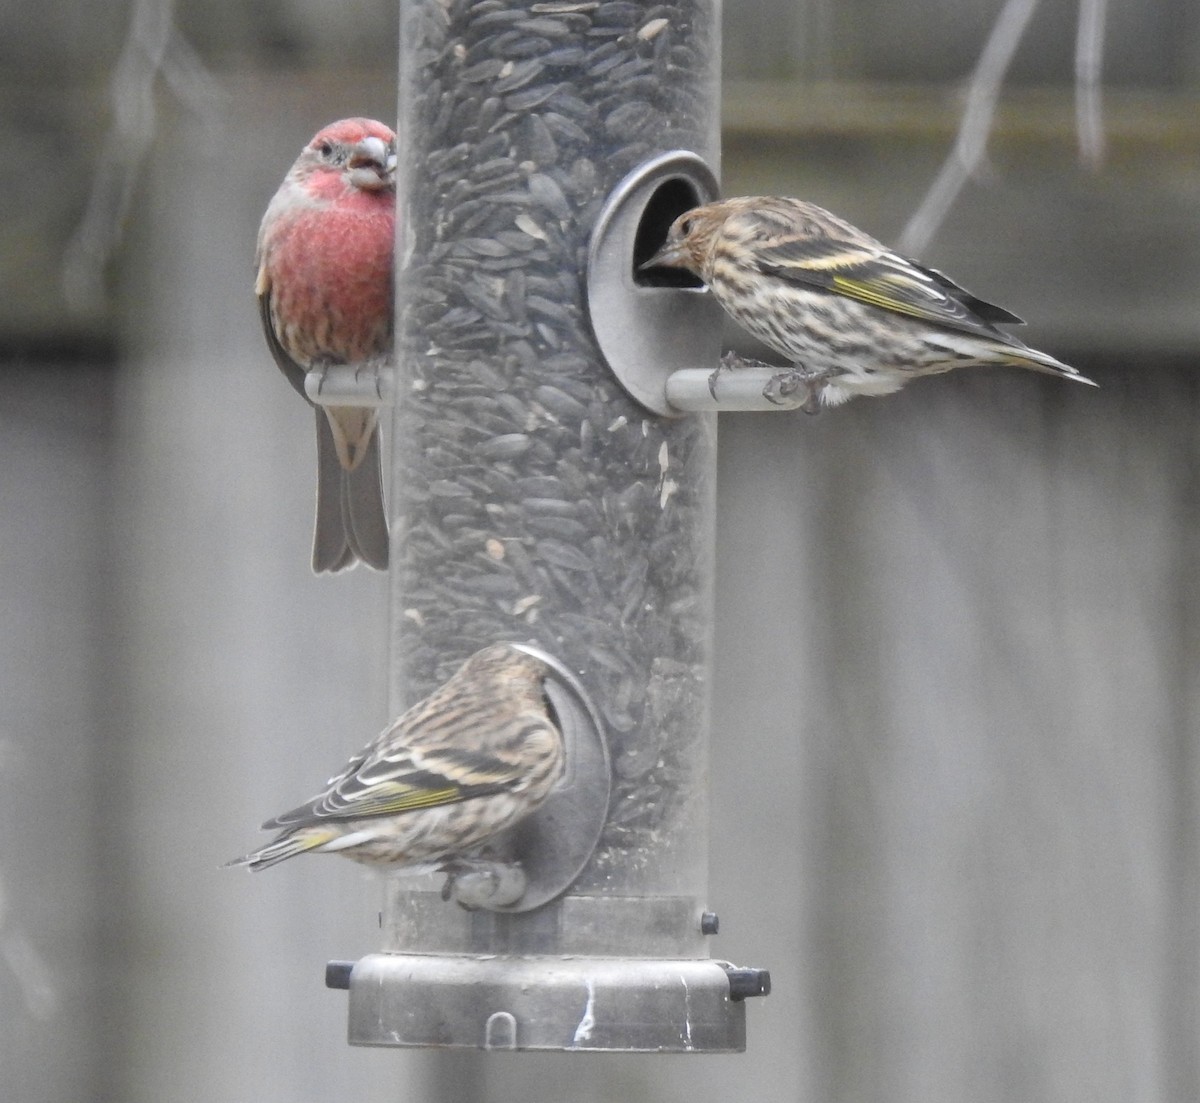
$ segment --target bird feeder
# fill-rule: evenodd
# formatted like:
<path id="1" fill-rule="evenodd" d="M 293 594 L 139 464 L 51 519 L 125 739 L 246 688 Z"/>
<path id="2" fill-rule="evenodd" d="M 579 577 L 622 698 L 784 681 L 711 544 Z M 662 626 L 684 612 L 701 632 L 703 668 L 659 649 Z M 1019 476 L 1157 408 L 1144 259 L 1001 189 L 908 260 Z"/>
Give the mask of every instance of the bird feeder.
<path id="1" fill-rule="evenodd" d="M 353 1044 L 621 1051 L 738 1051 L 745 1047 L 744 998 L 767 991 L 766 971 L 736 968 L 710 954 L 717 919 L 707 908 L 706 774 L 711 672 L 715 422 L 711 416 L 676 417 L 654 393 L 609 371 L 612 347 L 626 363 L 660 362 L 673 368 L 717 364 L 721 309 L 689 276 L 664 286 L 637 272 L 680 212 L 715 197 L 718 146 L 719 2 L 402 0 L 396 370 L 364 401 L 394 400 L 391 503 L 392 705 L 396 713 L 437 687 L 473 650 L 502 639 L 534 648 L 553 665 L 547 691 L 566 733 L 568 765 L 563 787 L 517 831 L 510 848 L 526 879 L 518 895 L 457 882 L 450 900 L 399 879 L 387 890 L 381 951 L 352 963 L 331 963 L 327 982 L 349 992 L 349 1039 Z"/>

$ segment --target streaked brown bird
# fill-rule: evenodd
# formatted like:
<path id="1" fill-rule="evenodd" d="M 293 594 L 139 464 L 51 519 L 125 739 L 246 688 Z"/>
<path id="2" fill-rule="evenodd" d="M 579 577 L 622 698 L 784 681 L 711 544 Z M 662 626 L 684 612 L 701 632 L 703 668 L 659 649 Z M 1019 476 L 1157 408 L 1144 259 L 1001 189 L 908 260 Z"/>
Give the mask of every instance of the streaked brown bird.
<path id="1" fill-rule="evenodd" d="M 395 222 L 395 134 L 381 122 L 351 117 L 320 130 L 302 151 L 267 208 L 258 235 L 255 288 L 268 345 L 282 373 L 305 400 L 305 375 L 310 369 L 344 364 L 368 366 L 391 354 L 393 336 L 393 262 Z M 328 406 L 316 409 L 318 472 L 317 501 L 312 565 L 315 572 L 338 571 L 362 562 L 381 570 L 388 565 L 388 531 L 383 496 L 377 410 L 370 407 Z"/>
<path id="2" fill-rule="evenodd" d="M 562 731 L 544 688 L 548 667 L 539 659 L 508 643 L 497 643 L 477 652 L 443 685 L 396 720 L 350 761 L 322 792 L 300 806 L 262 824 L 280 835 L 262 848 L 227 864 L 263 869 L 303 852 L 337 852 L 365 864 L 397 866 L 428 866 L 468 857 L 495 835 L 521 821 L 544 801 L 564 772 L 565 749 Z"/>
<path id="3" fill-rule="evenodd" d="M 855 396 L 891 394 L 913 378 L 967 366 L 1004 365 L 1026 368 L 1096 385 L 1070 366 L 1027 346 L 997 325 L 1022 322 L 1015 314 L 972 295 L 939 272 L 898 255 L 857 228 L 816 205 L 792 197 L 735 197 L 693 209 L 676 218 L 661 249 L 641 267 L 684 267 L 702 279 L 733 319 L 794 366 L 772 377 L 763 394 L 776 401 L 805 387 L 807 411 L 840 404 Z"/>

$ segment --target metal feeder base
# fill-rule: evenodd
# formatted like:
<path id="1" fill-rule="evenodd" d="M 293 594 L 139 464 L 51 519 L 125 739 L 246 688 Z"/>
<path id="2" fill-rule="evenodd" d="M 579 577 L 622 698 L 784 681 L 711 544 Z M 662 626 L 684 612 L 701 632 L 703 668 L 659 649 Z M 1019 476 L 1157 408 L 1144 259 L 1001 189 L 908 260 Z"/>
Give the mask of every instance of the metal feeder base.
<path id="1" fill-rule="evenodd" d="M 711 960 L 397 954 L 371 954 L 354 963 L 331 963 L 326 983 L 349 990 L 349 1043 L 375 1046 L 472 1047 L 485 1049 L 650 1052 L 742 1052 L 745 1048 L 745 997 L 769 992 L 769 977 L 764 970 L 737 969 Z"/>

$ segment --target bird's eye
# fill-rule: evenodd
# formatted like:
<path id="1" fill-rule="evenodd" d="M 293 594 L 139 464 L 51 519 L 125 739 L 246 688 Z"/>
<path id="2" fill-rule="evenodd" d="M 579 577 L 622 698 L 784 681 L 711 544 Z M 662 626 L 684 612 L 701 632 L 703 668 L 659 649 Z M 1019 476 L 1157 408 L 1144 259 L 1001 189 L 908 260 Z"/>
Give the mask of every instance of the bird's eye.
<path id="1" fill-rule="evenodd" d="M 692 225 L 692 219 L 688 218 L 683 218 L 678 224 L 679 230 L 682 236 L 686 236 L 691 233 Z"/>
<path id="2" fill-rule="evenodd" d="M 323 141 L 318 147 L 318 152 L 323 159 L 330 159 L 334 151 L 333 145 L 328 141 Z"/>

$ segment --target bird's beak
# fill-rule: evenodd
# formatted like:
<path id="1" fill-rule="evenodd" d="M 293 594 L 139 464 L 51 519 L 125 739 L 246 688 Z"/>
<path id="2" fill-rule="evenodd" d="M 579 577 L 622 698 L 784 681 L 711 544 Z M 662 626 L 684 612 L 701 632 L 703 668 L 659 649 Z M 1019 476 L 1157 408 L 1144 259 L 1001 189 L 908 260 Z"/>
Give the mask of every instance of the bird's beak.
<path id="1" fill-rule="evenodd" d="M 396 162 L 396 155 L 381 138 L 370 136 L 365 138 L 353 147 L 347 165 L 352 183 L 357 187 L 369 190 L 378 190 L 392 185 Z"/>
<path id="2" fill-rule="evenodd" d="M 658 267 L 686 267 L 686 260 L 680 243 L 668 243 L 663 245 L 653 256 L 638 266 L 639 272 Z"/>

